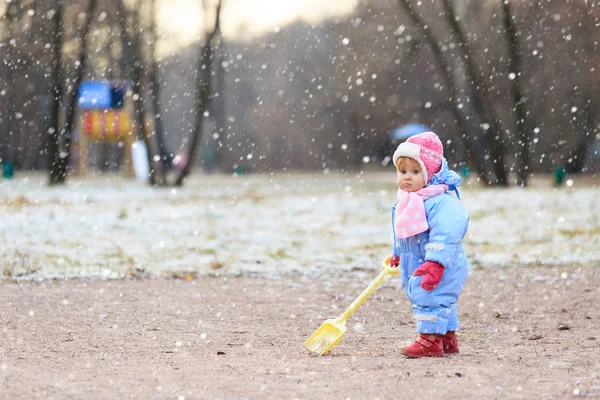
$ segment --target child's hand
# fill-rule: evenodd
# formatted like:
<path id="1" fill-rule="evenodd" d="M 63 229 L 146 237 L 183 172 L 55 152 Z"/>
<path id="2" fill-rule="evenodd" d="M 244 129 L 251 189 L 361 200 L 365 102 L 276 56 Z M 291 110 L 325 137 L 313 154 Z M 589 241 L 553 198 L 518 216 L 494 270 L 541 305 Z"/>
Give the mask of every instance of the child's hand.
<path id="1" fill-rule="evenodd" d="M 390 266 L 393 267 L 398 267 L 400 262 L 400 259 L 398 255 L 393 255 L 390 259 Z"/>
<path id="2" fill-rule="evenodd" d="M 426 261 L 415 270 L 413 274 L 415 276 L 420 276 L 424 275 L 421 283 L 421 287 L 425 290 L 433 290 L 439 283 L 443 275 L 444 271 L 444 267 L 440 264 L 436 262 L 432 261 Z"/>

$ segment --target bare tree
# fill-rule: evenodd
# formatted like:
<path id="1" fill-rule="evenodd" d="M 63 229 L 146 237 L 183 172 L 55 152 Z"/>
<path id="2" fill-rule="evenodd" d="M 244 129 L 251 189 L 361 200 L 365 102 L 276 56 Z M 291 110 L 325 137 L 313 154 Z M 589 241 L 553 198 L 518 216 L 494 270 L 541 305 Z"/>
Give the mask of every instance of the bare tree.
<path id="1" fill-rule="evenodd" d="M 215 97 L 211 99 L 210 106 L 210 113 L 215 123 L 215 130 L 218 134 L 218 138 L 211 140 L 210 144 L 213 158 L 205 167 L 209 172 L 212 168 L 213 162 L 218 162 L 219 141 L 221 141 L 225 138 L 227 106 L 226 95 L 226 69 L 225 65 L 227 50 L 223 37 L 220 35 L 216 49 L 218 53 L 215 71 Z"/>
<path id="2" fill-rule="evenodd" d="M 19 68 L 19 37 L 20 31 L 19 27 L 22 14 L 21 4 L 20 0 L 7 5 L 6 13 L 4 17 L 6 24 L 7 37 L 3 52 L 3 65 L 6 66 L 6 76 L 7 89 L 4 94 L 13 99 L 17 96 L 17 92 L 15 82 L 16 72 Z M 3 140 L 5 148 L 5 163 L 15 164 L 18 136 L 18 122 L 15 118 L 16 113 L 14 100 L 6 105 L 7 112 L 3 119 L 5 132 L 2 133 L 9 136 Z"/>
<path id="3" fill-rule="evenodd" d="M 0 34 L 2 34 L 0 44 L 0 50 L 3 56 L 0 63 L 0 85 L 3 87 L 7 87 L 9 81 L 7 76 L 8 74 L 5 69 L 7 65 L 7 52 L 6 48 L 9 43 L 3 35 L 8 31 L 9 19 L 7 15 L 7 8 L 5 4 L 1 4 L 0 7 Z M 0 101 L 0 161 L 7 157 L 6 144 L 7 141 L 5 137 L 7 130 L 7 122 L 6 118 L 8 105 L 6 101 Z M 3 95 L 6 95 L 5 91 Z"/>
<path id="4" fill-rule="evenodd" d="M 470 87 L 470 91 L 472 94 L 472 105 L 475 112 L 485 125 L 484 131 L 487 144 L 493 163 L 494 172 L 498 185 L 505 187 L 508 183 L 505 157 L 506 151 L 506 147 L 503 141 L 502 130 L 500 119 L 495 111 L 494 103 L 490 98 L 488 88 L 477 66 L 473 52 L 463 29 L 455 12 L 452 0 L 444 0 L 443 2 L 446 13 L 447 20 L 454 34 L 458 39 L 459 44 L 458 48 L 462 53 L 462 59 L 466 66 L 467 81 Z"/>
<path id="5" fill-rule="evenodd" d="M 133 53 L 133 69 L 132 73 L 133 81 L 133 89 L 135 117 L 138 132 L 138 139 L 143 140 L 147 150 L 147 159 L 149 166 L 149 181 L 150 185 L 156 185 L 155 171 L 153 167 L 153 146 L 146 132 L 145 125 L 144 98 L 142 85 L 143 83 L 144 69 L 141 44 L 141 37 L 143 33 L 140 23 L 140 8 L 138 3 L 137 9 L 133 11 L 133 18 L 132 27 L 133 33 L 130 37 L 132 53 Z"/>
<path id="6" fill-rule="evenodd" d="M 522 93 L 521 79 L 522 71 L 517 31 L 515 24 L 510 0 L 500 0 L 503 10 L 505 34 L 509 50 L 510 75 L 512 80 L 512 92 L 514 104 L 513 110 L 516 112 L 516 129 L 520 148 L 517 154 L 520 161 L 517 174 L 518 184 L 521 186 L 527 186 L 530 169 L 530 139 L 528 131 L 525 128 L 525 122 L 528 116 L 525 104 L 525 99 Z"/>
<path id="7" fill-rule="evenodd" d="M 449 63 L 444 56 L 439 43 L 429 25 L 425 23 L 418 13 L 415 10 L 410 0 L 399 0 L 400 7 L 403 7 L 413 23 L 423 34 L 424 38 L 430 46 L 443 75 L 452 101 L 452 111 L 455 119 L 462 133 L 459 137 L 466 150 L 467 157 L 482 181 L 491 184 L 493 183 L 488 176 L 485 160 L 481 158 L 473 143 L 469 135 L 471 131 L 470 127 L 465 118 L 459 110 L 459 103 L 460 103 L 457 85 L 452 74 L 452 69 Z"/>
<path id="8" fill-rule="evenodd" d="M 199 59 L 197 74 L 197 88 L 195 109 L 197 114 L 195 126 L 189 146 L 188 161 L 184 168 L 180 171 L 175 184 L 181 186 L 184 180 L 189 174 L 194 160 L 195 160 L 198 144 L 201 140 L 203 135 L 203 122 L 204 116 L 211 93 L 211 87 L 212 73 L 211 62 L 213 52 L 214 40 L 219 34 L 220 30 L 220 23 L 222 0 L 219 0 L 216 10 L 216 16 L 214 28 L 211 32 L 207 34 Z"/>
<path id="9" fill-rule="evenodd" d="M 51 100 L 50 113 L 50 119 L 48 122 L 48 132 L 49 138 L 48 145 L 49 167 L 49 183 L 52 185 L 64 182 L 64 178 L 60 178 L 60 170 L 61 158 L 59 142 L 60 138 L 60 118 L 62 106 L 62 81 L 64 76 L 64 72 L 62 64 L 62 51 L 64 39 L 64 27 L 63 22 L 64 0 L 57 0 L 55 10 L 49 14 L 53 22 L 52 61 L 52 67 L 50 76 L 51 82 L 51 89 L 53 96 Z"/>
<path id="10" fill-rule="evenodd" d="M 130 29 L 128 26 L 129 15 L 125 6 L 123 0 L 116 0 L 116 13 L 119 26 L 121 42 L 121 51 L 120 66 L 122 77 L 131 77 L 131 66 L 132 62 L 131 58 L 131 36 Z"/>
<path id="11" fill-rule="evenodd" d="M 156 29 L 157 9 L 158 11 L 156 0 L 152 0 L 152 11 L 150 19 L 150 55 L 151 59 L 150 72 L 150 82 L 152 101 L 152 105 L 154 120 L 154 134 L 156 138 L 157 146 L 157 151 L 160 159 L 157 164 L 160 165 L 159 172 L 160 185 L 166 185 L 166 170 L 171 162 L 166 146 L 164 135 L 163 119 L 163 115 L 161 107 L 161 94 L 159 76 L 159 65 L 156 50 L 156 46 L 158 39 Z"/>
<path id="12" fill-rule="evenodd" d="M 598 100 L 598 80 L 594 74 L 598 61 L 598 42 L 594 36 L 597 30 L 592 27 L 598 26 L 598 20 L 594 21 L 594 9 L 600 6 L 599 2 L 592 0 L 584 0 L 582 14 L 583 12 L 582 25 L 584 33 L 583 44 L 584 56 L 579 61 L 583 71 L 582 76 L 587 83 L 582 85 L 575 86 L 573 90 L 572 97 L 580 97 L 581 99 L 579 108 L 571 120 L 577 133 L 581 132 L 581 136 L 574 148 L 570 150 L 567 156 L 569 157 L 566 163 L 566 169 L 568 173 L 578 173 L 582 171 L 585 165 L 585 160 L 589 147 L 596 138 L 596 134 L 599 128 L 597 125 L 600 103 Z"/>
<path id="13" fill-rule="evenodd" d="M 52 162 L 52 167 L 50 170 L 50 182 L 52 185 L 57 184 L 64 184 L 66 180 L 67 170 L 70 157 L 70 150 L 75 120 L 78 98 L 79 88 L 83 78 L 88 59 L 88 48 L 87 50 L 88 35 L 94 12 L 96 6 L 97 0 L 89 0 L 88 7 L 86 13 L 86 18 L 81 35 L 81 44 L 79 60 L 75 68 L 75 78 L 73 84 L 70 86 L 72 94 L 66 112 L 65 123 L 56 138 L 58 142 L 57 146 L 59 150 L 58 155 Z"/>
<path id="14" fill-rule="evenodd" d="M 2 38 L 0 54 L 0 81 L 2 104 L 0 112 L 0 137 L 0 157 L 17 168 L 31 168 L 37 159 L 36 148 L 39 120 L 36 108 L 30 106 L 35 100 L 35 92 L 36 86 L 30 81 L 36 78 L 35 72 L 36 66 L 34 54 L 39 47 L 33 40 L 32 25 L 33 21 L 32 12 L 32 2 L 23 0 L 14 0 L 7 3 L 0 18 L 0 34 Z"/>

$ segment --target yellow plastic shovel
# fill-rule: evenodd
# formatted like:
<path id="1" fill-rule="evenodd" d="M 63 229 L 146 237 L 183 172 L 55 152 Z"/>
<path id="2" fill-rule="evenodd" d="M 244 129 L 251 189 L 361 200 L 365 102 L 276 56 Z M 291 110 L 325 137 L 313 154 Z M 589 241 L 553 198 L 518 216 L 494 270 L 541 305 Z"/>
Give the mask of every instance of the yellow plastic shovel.
<path id="1" fill-rule="evenodd" d="M 389 266 L 390 257 L 387 257 L 382 264 L 382 271 L 358 297 L 339 317 L 328 319 L 311 335 L 304 345 L 308 350 L 320 356 L 327 353 L 340 342 L 347 331 L 346 323 L 349 318 L 379 286 L 391 277 L 399 274 L 399 268 Z"/>

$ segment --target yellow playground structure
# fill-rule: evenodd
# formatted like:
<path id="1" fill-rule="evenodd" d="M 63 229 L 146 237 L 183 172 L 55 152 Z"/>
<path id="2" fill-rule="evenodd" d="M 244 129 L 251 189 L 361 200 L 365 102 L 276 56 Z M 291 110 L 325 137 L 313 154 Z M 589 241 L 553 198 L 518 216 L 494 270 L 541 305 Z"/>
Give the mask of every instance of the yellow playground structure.
<path id="1" fill-rule="evenodd" d="M 124 149 L 124 158 L 122 164 L 122 172 L 128 176 L 134 176 L 132 157 L 132 146 L 136 139 L 137 128 L 133 118 L 134 114 L 130 84 L 123 81 L 110 82 L 94 81 L 84 81 L 80 87 L 78 95 L 78 108 L 77 129 L 78 135 L 74 138 L 73 151 L 76 155 L 73 165 L 74 172 L 79 175 L 85 175 L 88 163 L 88 145 L 92 143 L 115 143 Z M 151 132 L 152 126 L 147 122 L 152 119 L 145 117 L 146 123 L 144 128 L 146 132 Z"/>
<path id="2" fill-rule="evenodd" d="M 78 152 L 78 159 L 74 167 L 77 174 L 81 175 L 85 174 L 88 161 L 88 144 L 93 143 L 116 143 L 124 146 L 123 172 L 128 176 L 133 176 L 133 170 L 131 152 L 132 145 L 136 138 L 135 131 L 135 125 L 132 121 L 132 115 L 128 107 L 124 107 L 120 109 L 97 109 L 79 110 L 78 128 L 79 136 L 76 145 Z"/>

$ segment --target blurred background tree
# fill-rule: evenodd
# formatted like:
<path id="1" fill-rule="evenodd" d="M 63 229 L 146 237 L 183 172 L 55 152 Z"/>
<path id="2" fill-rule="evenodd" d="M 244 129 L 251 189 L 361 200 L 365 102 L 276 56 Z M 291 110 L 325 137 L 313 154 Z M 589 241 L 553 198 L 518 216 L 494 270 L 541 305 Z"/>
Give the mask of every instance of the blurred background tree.
<path id="1" fill-rule="evenodd" d="M 89 43 L 85 46 L 88 62 L 82 79 L 97 80 L 127 79 L 139 82 L 139 115 L 152 122 L 147 137 L 153 168 L 160 172 L 157 183 L 167 181 L 163 176 L 178 153 L 190 154 L 193 132 L 201 125 L 192 161 L 206 170 L 233 172 L 306 169 L 310 170 L 379 168 L 388 164 L 395 145 L 388 132 L 409 122 L 419 122 L 432 128 L 445 142 L 447 158 L 454 169 L 468 164 L 487 185 L 505 185 L 512 181 L 525 185 L 530 172 L 549 172 L 561 166 L 569 172 L 598 171 L 600 37 L 600 8 L 595 0 L 522 2 L 450 0 L 357 0 L 353 10 L 315 23 L 297 21 L 258 36 L 249 34 L 253 20 L 239 26 L 235 34 L 222 34 L 213 42 L 209 92 L 202 110 L 197 99 L 200 54 L 212 29 L 217 2 L 204 2 L 208 24 L 199 23 L 196 43 L 157 55 L 157 41 L 169 42 L 160 32 L 164 24 L 154 0 L 110 0 L 99 2 L 91 14 Z M 49 168 L 52 139 L 64 128 L 65 120 L 54 116 L 53 99 L 58 98 L 60 113 L 65 113 L 77 77 L 83 30 L 90 1 L 74 0 L 61 9 L 61 1 L 11 0 L 0 5 L 0 50 L 0 158 L 22 170 Z M 90 164 L 101 171 L 119 168 L 123 148 L 115 144 L 92 145 Z M 223 3 L 223 24 L 235 10 L 232 0 Z M 57 22 L 62 28 L 62 38 L 56 34 Z"/>

